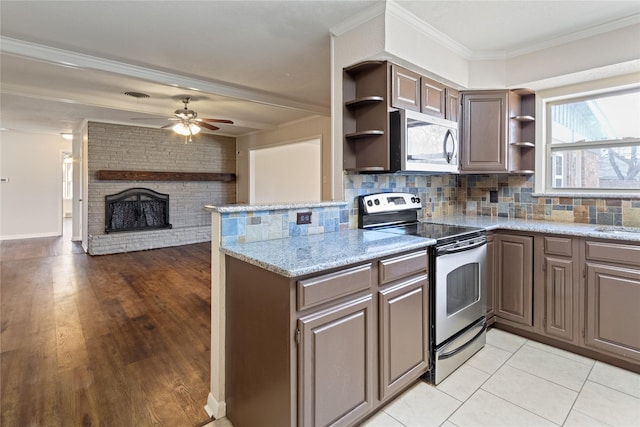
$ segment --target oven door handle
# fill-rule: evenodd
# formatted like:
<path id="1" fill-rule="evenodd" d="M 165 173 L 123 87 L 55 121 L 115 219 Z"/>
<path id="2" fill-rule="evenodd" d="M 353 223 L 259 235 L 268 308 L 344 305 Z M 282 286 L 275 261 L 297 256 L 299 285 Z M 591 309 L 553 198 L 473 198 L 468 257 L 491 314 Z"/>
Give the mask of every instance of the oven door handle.
<path id="1" fill-rule="evenodd" d="M 437 356 L 440 361 L 441 360 L 449 358 L 454 356 L 469 346 L 487 330 L 487 325 L 484 321 L 481 330 L 471 339 L 465 343 L 461 346 L 449 352 L 443 353 Z"/>
<path id="2" fill-rule="evenodd" d="M 476 248 L 487 244 L 486 238 L 472 243 L 468 245 L 462 246 L 446 245 L 436 249 L 436 255 L 438 256 L 460 252 L 462 252 Z"/>

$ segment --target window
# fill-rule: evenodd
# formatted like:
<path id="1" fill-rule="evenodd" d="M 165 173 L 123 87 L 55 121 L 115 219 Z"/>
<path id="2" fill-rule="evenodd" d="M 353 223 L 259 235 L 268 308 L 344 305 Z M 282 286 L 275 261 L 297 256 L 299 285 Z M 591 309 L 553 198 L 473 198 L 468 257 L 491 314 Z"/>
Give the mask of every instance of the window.
<path id="1" fill-rule="evenodd" d="M 547 106 L 547 140 L 546 149 L 547 191 L 596 192 L 625 192 L 640 190 L 640 87 L 629 90 L 604 93 L 559 101 L 549 102 Z"/>

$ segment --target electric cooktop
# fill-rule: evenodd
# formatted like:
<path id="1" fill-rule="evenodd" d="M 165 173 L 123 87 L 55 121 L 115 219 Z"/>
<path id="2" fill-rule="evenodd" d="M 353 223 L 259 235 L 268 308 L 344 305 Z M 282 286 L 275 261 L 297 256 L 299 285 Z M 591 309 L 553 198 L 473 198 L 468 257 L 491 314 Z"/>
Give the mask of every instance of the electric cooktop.
<path id="1" fill-rule="evenodd" d="M 476 235 L 480 235 L 484 233 L 484 228 L 461 226 L 421 222 L 416 223 L 391 226 L 377 229 L 376 231 L 407 235 L 412 235 L 422 237 L 435 239 L 440 243 L 445 240 L 455 240 L 462 237 L 467 238 Z"/>

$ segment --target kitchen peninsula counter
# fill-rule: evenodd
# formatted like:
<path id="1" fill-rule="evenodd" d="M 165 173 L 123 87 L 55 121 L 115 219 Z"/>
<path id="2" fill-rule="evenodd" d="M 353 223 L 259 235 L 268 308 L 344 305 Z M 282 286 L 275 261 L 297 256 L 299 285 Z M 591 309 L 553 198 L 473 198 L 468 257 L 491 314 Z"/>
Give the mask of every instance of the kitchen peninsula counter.
<path id="1" fill-rule="evenodd" d="M 297 277 L 344 266 L 407 251 L 425 248 L 436 243 L 435 239 L 427 239 L 419 237 L 355 229 L 336 232 L 293 237 L 257 242 L 222 244 L 220 249 L 225 254 L 286 277 Z"/>

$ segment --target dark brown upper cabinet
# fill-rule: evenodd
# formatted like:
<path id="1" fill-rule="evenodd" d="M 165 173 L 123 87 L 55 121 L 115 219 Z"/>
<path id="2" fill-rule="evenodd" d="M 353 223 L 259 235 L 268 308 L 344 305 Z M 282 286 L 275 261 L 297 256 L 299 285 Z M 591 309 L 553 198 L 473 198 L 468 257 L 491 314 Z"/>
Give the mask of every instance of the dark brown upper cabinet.
<path id="1" fill-rule="evenodd" d="M 436 117 L 445 118 L 446 112 L 446 93 L 445 95 L 446 87 L 442 84 L 422 76 L 421 81 L 421 87 L 422 91 L 421 96 L 421 112 L 432 115 Z"/>
<path id="2" fill-rule="evenodd" d="M 466 173 L 502 173 L 529 174 L 534 172 L 535 164 L 535 93 L 525 89 L 520 90 L 462 91 L 461 130 L 461 172 Z"/>
<path id="3" fill-rule="evenodd" d="M 389 109 L 406 109 L 425 113 L 435 116 L 457 121 L 458 117 L 458 91 L 412 71 L 386 61 L 371 60 L 362 62 L 343 69 L 343 129 L 344 133 L 343 150 L 343 169 L 352 172 L 379 172 L 391 170 L 391 158 L 389 134 L 390 127 L 389 116 Z"/>
<path id="4" fill-rule="evenodd" d="M 410 110 L 417 111 L 437 117 L 457 121 L 458 113 L 458 91 L 447 86 L 439 82 L 394 64 L 392 64 L 391 97 L 391 107 Z"/>
<path id="5" fill-rule="evenodd" d="M 417 111 L 421 111 L 421 75 L 393 64 L 392 67 L 392 81 L 391 88 L 392 92 L 391 103 L 392 107 Z"/>

